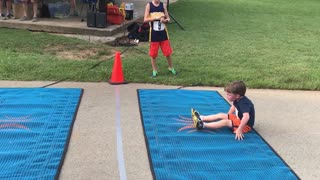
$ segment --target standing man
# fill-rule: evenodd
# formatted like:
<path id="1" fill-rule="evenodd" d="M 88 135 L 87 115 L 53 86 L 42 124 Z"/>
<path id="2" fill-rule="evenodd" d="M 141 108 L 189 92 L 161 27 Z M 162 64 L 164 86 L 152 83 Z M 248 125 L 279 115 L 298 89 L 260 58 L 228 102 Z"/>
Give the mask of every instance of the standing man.
<path id="1" fill-rule="evenodd" d="M 6 0 L 6 9 L 7 11 L 5 16 L 2 12 L 3 6 L 3 0 L 0 0 L 0 19 L 4 20 L 9 19 L 13 17 L 11 13 L 9 12 L 11 11 L 12 1 L 10 0 Z"/>
<path id="2" fill-rule="evenodd" d="M 27 12 L 28 10 L 28 4 L 29 0 L 22 0 L 22 4 L 24 16 L 20 18 L 20 21 L 24 21 L 28 20 Z M 33 17 L 32 22 L 37 22 L 38 20 L 37 15 L 38 5 L 37 0 L 30 0 L 33 5 Z"/>

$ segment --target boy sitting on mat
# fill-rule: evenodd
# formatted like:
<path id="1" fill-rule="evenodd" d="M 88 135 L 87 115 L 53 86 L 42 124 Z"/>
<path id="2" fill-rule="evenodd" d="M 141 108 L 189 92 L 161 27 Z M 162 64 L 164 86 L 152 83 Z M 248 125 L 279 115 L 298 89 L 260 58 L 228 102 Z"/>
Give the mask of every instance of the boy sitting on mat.
<path id="1" fill-rule="evenodd" d="M 255 111 L 254 106 L 250 99 L 245 96 L 246 88 L 244 82 L 240 81 L 236 81 L 229 84 L 224 88 L 228 101 L 233 102 L 227 114 L 223 113 L 220 113 L 212 115 L 204 116 L 200 115 L 197 111 L 192 108 L 191 111 L 191 115 L 195 126 L 198 130 L 204 128 L 215 129 L 224 127 L 228 127 L 232 129 L 233 133 L 235 133 L 235 139 L 239 140 L 243 140 L 244 136 L 243 133 L 250 132 L 254 124 L 255 118 Z"/>

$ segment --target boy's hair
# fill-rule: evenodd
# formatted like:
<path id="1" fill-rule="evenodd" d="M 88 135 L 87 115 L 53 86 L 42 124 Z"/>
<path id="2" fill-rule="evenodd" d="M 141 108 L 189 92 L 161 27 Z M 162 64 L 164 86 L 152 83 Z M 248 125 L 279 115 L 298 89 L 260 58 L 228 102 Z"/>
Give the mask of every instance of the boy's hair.
<path id="1" fill-rule="evenodd" d="M 234 82 L 227 84 L 224 89 L 226 92 L 234 94 L 237 94 L 241 96 L 244 96 L 246 92 L 246 86 L 244 82 L 242 81 L 234 81 Z"/>

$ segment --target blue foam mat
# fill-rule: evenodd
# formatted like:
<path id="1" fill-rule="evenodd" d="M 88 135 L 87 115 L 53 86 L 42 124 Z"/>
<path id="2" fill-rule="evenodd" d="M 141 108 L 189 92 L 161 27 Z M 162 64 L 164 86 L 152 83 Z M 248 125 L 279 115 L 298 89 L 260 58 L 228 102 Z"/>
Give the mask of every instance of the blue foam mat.
<path id="1" fill-rule="evenodd" d="M 149 156 L 152 171 L 155 179 L 251 179 L 300 179 L 292 170 L 263 139 L 255 130 L 245 135 L 245 141 L 238 141 L 234 139 L 234 135 L 227 127 L 219 130 L 205 130 L 197 131 L 192 126 L 192 121 L 190 115 L 192 106 L 204 114 L 211 114 L 228 111 L 230 106 L 220 94 L 215 91 L 187 90 L 183 90 L 171 89 L 167 90 L 147 89 L 139 89 L 138 93 L 140 109 Z"/>
<path id="2" fill-rule="evenodd" d="M 57 179 L 63 162 L 64 157 L 71 133 L 72 127 L 80 101 L 82 94 L 82 89 L 70 88 L 0 88 L 0 179 L 20 180 L 29 179 Z"/>

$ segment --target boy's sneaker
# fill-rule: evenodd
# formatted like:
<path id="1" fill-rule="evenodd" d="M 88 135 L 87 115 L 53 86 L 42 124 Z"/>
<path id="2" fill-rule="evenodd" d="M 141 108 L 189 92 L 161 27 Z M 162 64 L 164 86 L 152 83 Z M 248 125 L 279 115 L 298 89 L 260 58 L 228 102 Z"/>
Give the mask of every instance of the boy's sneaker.
<path id="1" fill-rule="evenodd" d="M 152 77 L 156 77 L 158 74 L 158 72 L 153 70 L 152 73 Z"/>
<path id="2" fill-rule="evenodd" d="M 174 75 L 178 74 L 177 73 L 173 67 L 172 68 L 168 68 L 169 71 Z"/>
<path id="3" fill-rule="evenodd" d="M 198 130 L 203 128 L 203 122 L 200 118 L 200 116 L 199 112 L 198 112 L 194 109 L 192 107 L 191 112 L 191 114 L 194 125 L 194 127 L 198 129 Z"/>
<path id="4" fill-rule="evenodd" d="M 6 17 L 4 15 L 0 13 L 0 20 L 2 20 Z"/>

